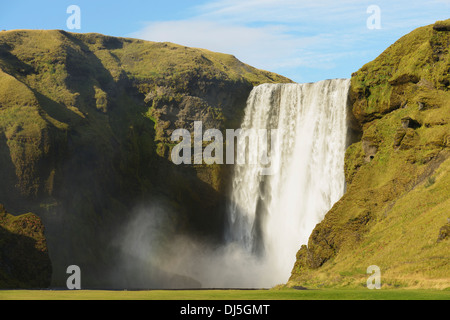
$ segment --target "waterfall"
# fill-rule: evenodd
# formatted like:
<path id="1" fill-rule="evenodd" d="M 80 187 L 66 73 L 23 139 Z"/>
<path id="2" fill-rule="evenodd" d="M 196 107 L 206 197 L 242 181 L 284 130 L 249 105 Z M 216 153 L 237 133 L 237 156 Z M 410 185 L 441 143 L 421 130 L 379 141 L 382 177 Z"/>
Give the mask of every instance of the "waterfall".
<path id="1" fill-rule="evenodd" d="M 306 244 L 315 225 L 321 221 L 326 213 L 343 194 L 345 186 L 344 169 L 344 158 L 347 134 L 347 98 L 350 82 L 346 79 L 337 79 L 303 84 L 265 84 L 255 87 L 249 96 L 241 129 L 277 129 L 278 137 L 273 144 L 270 153 L 271 165 L 277 168 L 274 174 L 261 175 L 261 166 L 252 164 L 235 165 L 228 218 L 227 242 L 241 248 L 248 253 L 249 259 L 256 259 L 263 272 L 255 272 L 256 279 L 251 283 L 261 286 L 272 286 L 287 281 L 295 261 L 296 252 L 302 244 Z"/>
<path id="2" fill-rule="evenodd" d="M 163 283 L 167 286 L 199 286 L 203 288 L 268 288 L 287 282 L 295 262 L 296 254 L 302 244 L 306 244 L 312 231 L 332 206 L 344 194 L 344 159 L 347 137 L 347 98 L 350 84 L 350 80 L 338 79 L 304 84 L 265 84 L 255 87 L 249 96 L 240 130 L 231 130 L 234 135 L 229 141 L 227 129 L 227 159 L 236 158 L 229 197 L 225 242 L 220 244 L 204 242 L 186 235 L 161 233 L 161 226 L 170 220 L 170 211 L 158 206 L 139 213 L 121 242 L 126 253 L 138 253 L 137 257 L 145 261 L 150 256 L 146 270 L 153 270 L 154 283 Z M 230 150 L 238 151 L 237 155 L 228 156 Z M 150 240 L 143 241 L 144 245 L 139 244 L 143 237 Z M 167 279 L 162 279 L 165 272 Z M 153 245 L 145 246 L 149 242 Z"/>

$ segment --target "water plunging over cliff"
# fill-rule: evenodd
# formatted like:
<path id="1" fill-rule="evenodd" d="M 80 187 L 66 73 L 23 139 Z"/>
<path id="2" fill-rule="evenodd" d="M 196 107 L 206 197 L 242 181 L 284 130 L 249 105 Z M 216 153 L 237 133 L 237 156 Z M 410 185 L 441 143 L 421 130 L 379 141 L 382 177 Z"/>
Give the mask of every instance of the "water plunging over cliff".
<path id="1" fill-rule="evenodd" d="M 155 204 L 139 213 L 122 240 L 126 252 L 146 261 L 151 258 L 143 268 L 146 272 L 138 270 L 136 274 L 150 277 L 153 282 L 166 288 L 178 287 L 229 288 L 257 288 L 268 287 L 287 282 L 295 262 L 296 254 L 301 245 L 306 243 L 314 227 L 344 192 L 344 158 L 347 136 L 347 98 L 350 80 L 327 80 L 322 82 L 303 84 L 266 84 L 255 87 L 249 96 L 240 132 L 249 132 L 254 134 L 246 137 L 246 148 L 241 149 L 238 141 L 236 150 L 245 150 L 245 158 L 238 152 L 236 160 L 240 157 L 246 161 L 235 162 L 232 188 L 228 208 L 228 221 L 225 242 L 221 244 L 211 244 L 185 235 L 169 234 L 165 231 L 171 220 L 170 211 L 162 205 Z M 274 130 L 277 134 L 272 136 Z"/>
<path id="2" fill-rule="evenodd" d="M 273 285 L 287 281 L 295 261 L 295 255 L 300 246 L 306 243 L 315 225 L 320 222 L 325 214 L 342 195 L 345 187 L 344 168 L 344 158 L 347 134 L 347 98 L 350 81 L 345 79 L 337 79 L 304 84 L 265 84 L 255 87 L 248 98 L 242 129 L 277 129 L 278 136 L 270 155 L 272 166 L 278 168 L 275 174 L 267 175 L 261 174 L 261 167 L 253 164 L 235 165 L 229 213 L 229 223 L 227 231 L 227 241 L 247 251 L 249 255 L 259 260 L 264 270 L 254 274 L 260 279 L 254 279 L 255 285 Z"/>

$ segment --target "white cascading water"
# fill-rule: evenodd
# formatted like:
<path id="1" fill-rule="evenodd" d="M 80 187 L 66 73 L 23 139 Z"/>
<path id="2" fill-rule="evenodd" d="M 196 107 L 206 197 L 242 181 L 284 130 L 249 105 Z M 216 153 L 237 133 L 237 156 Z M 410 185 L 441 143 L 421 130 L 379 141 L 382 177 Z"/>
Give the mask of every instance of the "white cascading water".
<path id="1" fill-rule="evenodd" d="M 309 237 L 316 224 L 322 220 L 325 214 L 343 194 L 345 186 L 344 169 L 344 158 L 347 134 L 347 98 L 350 82 L 346 79 L 337 79 L 303 84 L 264 84 L 254 88 L 248 100 L 241 129 L 278 129 L 278 138 L 271 152 L 271 164 L 279 169 L 277 173 L 270 175 L 261 175 L 261 166 L 247 164 L 235 166 L 229 213 L 228 242 L 242 248 L 249 253 L 249 259 L 258 259 L 258 265 L 263 272 L 255 272 L 255 280 L 246 282 L 260 287 L 276 285 L 287 281 L 295 261 L 296 253 L 302 244 L 306 244 Z"/>
<path id="2" fill-rule="evenodd" d="M 312 231 L 332 206 L 344 194 L 344 158 L 347 136 L 347 98 L 350 80 L 338 79 L 305 84 L 265 84 L 255 87 L 249 96 L 241 129 L 257 133 L 260 137 L 250 136 L 247 146 L 247 156 L 244 165 L 235 164 L 233 183 L 228 210 L 227 241 L 222 246 L 212 245 L 184 235 L 170 233 L 171 209 L 158 204 L 137 211 L 136 217 L 125 230 L 119 242 L 125 255 L 123 269 L 128 270 L 137 270 L 131 278 L 136 284 L 145 281 L 168 288 L 192 287 L 215 288 L 268 288 L 287 281 L 295 262 L 296 253 L 302 244 L 306 244 Z M 269 148 L 268 162 L 260 163 L 251 161 L 259 158 Z M 267 141 L 272 129 L 276 129 L 279 138 Z M 142 265 L 134 266 L 135 261 L 142 261 Z M 129 255 L 136 259 L 130 265 Z M 276 170 L 266 170 L 268 166 Z"/>

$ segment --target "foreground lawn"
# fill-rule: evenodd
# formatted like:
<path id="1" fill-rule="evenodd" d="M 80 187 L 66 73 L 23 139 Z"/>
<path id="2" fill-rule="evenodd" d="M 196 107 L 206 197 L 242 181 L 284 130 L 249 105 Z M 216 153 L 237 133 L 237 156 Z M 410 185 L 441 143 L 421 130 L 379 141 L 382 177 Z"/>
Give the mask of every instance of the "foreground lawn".
<path id="1" fill-rule="evenodd" d="M 64 290 L 6 290 L 0 291 L 0 300 L 450 300 L 450 291 L 424 290 L 409 290 L 393 289 L 389 290 L 349 289 L 296 290 L 290 289 L 282 290 L 160 290 L 138 291 L 114 291 L 92 290 L 78 290 L 74 291 Z"/>

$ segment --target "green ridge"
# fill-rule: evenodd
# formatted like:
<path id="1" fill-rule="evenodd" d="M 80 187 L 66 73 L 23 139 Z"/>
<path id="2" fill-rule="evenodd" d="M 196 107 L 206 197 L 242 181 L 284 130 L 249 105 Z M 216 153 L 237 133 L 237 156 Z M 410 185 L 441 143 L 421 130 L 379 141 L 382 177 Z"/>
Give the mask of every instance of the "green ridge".
<path id="1" fill-rule="evenodd" d="M 348 186 L 345 194 L 326 215 L 323 221 L 316 226 L 307 245 L 298 250 L 297 259 L 287 286 L 299 285 L 315 287 L 364 287 L 369 276 L 366 271 L 370 265 L 380 266 L 383 287 L 422 288 L 446 289 L 450 287 L 450 250 L 448 237 L 450 196 L 450 58 L 449 50 L 450 32 L 441 25 L 450 25 L 449 20 L 417 29 L 400 39 L 374 60 L 352 75 L 350 95 L 354 114 L 361 129 L 361 139 L 346 150 L 345 171 Z"/>

